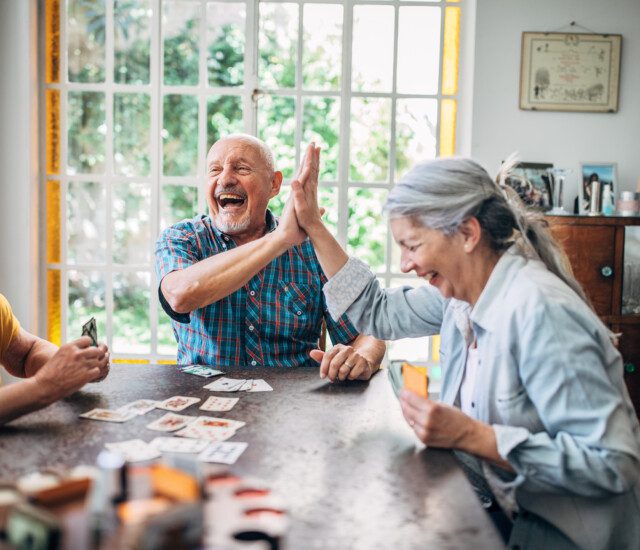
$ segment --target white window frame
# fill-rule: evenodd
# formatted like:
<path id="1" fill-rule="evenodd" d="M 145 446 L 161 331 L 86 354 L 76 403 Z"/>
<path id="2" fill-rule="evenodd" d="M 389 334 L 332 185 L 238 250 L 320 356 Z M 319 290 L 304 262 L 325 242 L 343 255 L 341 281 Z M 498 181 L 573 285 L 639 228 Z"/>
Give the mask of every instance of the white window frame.
<path id="1" fill-rule="evenodd" d="M 41 197 L 45 196 L 47 180 L 60 180 L 61 264 L 47 264 L 45 246 L 41 254 L 41 284 L 44 289 L 46 269 L 59 269 L 61 277 L 61 342 L 71 340 L 80 334 L 67 334 L 68 300 L 68 271 L 99 271 L 105 275 L 106 335 L 99 335 L 111 345 L 113 338 L 113 274 L 124 271 L 150 271 L 150 354 L 112 353 L 113 358 L 147 359 L 151 362 L 174 359 L 174 356 L 157 354 L 158 301 L 154 265 L 154 245 L 159 230 L 161 192 L 164 185 L 192 185 L 197 180 L 199 212 L 205 212 L 207 207 L 205 201 L 207 136 L 207 97 L 215 95 L 238 95 L 242 97 L 245 132 L 257 134 L 257 105 L 254 92 L 294 97 L 296 102 L 296 158 L 300 158 L 302 131 L 301 100 L 306 96 L 339 98 L 340 102 L 340 131 L 338 181 L 322 181 L 321 186 L 338 187 L 338 240 L 344 247 L 347 242 L 348 216 L 348 191 L 352 188 L 389 189 L 393 186 L 395 165 L 396 100 L 408 98 L 436 99 L 438 103 L 438 122 L 436 134 L 436 152 L 439 148 L 440 102 L 444 97 L 458 99 L 458 122 L 462 105 L 460 92 L 455 96 L 442 96 L 441 90 L 444 32 L 444 7 L 459 6 L 463 15 L 461 25 L 465 24 L 465 2 L 378 0 L 314 0 L 310 3 L 299 0 L 277 0 L 277 2 L 300 5 L 296 85 L 294 89 L 259 90 L 258 71 L 258 0 L 246 0 L 245 78 L 243 86 L 230 88 L 209 87 L 206 60 L 207 45 L 206 14 L 207 0 L 184 0 L 199 3 L 200 23 L 199 84 L 194 86 L 168 86 L 163 84 L 163 45 L 161 25 L 162 0 L 151 0 L 150 84 L 146 85 L 117 84 L 113 82 L 114 53 L 113 48 L 114 0 L 106 0 L 105 82 L 97 84 L 67 83 L 67 8 L 65 0 L 61 0 L 60 49 L 60 84 L 46 84 L 40 78 L 40 128 L 46 128 L 44 93 L 47 88 L 60 90 L 60 176 L 46 176 L 43 138 L 41 138 Z M 399 8 L 433 6 L 442 8 L 441 21 L 438 94 L 398 94 L 396 88 Z M 390 93 L 351 92 L 351 56 L 353 8 L 361 5 L 390 6 L 394 7 L 393 56 L 393 85 Z M 310 91 L 302 89 L 302 32 L 303 10 L 306 3 L 339 4 L 343 6 L 342 66 L 340 91 Z M 352 97 L 378 97 L 391 99 L 389 178 L 387 182 L 349 182 L 350 107 Z M 107 221 L 106 264 L 67 264 L 66 199 L 69 181 L 96 181 L 104 184 L 106 189 Z M 68 91 L 102 91 L 105 95 L 106 141 L 104 174 L 67 175 L 67 101 Z M 151 236 L 149 246 L 151 260 L 149 264 L 114 265 L 112 250 L 112 184 L 122 182 L 148 183 L 151 187 Z M 113 176 L 113 99 L 116 92 L 145 93 L 150 95 L 150 174 L 146 177 Z M 161 129 L 163 98 L 165 94 L 184 94 L 196 96 L 198 101 L 198 143 L 197 174 L 193 176 L 163 176 L 162 171 L 162 146 Z M 411 279 L 416 276 L 392 271 L 392 236 L 387 227 L 385 270 L 377 274 L 388 287 L 392 279 Z M 44 43 L 40 39 L 40 74 L 44 75 Z M 44 28 L 43 20 L 44 2 L 40 0 L 40 28 Z M 239 3 L 232 0 L 215 0 L 219 2 Z"/>

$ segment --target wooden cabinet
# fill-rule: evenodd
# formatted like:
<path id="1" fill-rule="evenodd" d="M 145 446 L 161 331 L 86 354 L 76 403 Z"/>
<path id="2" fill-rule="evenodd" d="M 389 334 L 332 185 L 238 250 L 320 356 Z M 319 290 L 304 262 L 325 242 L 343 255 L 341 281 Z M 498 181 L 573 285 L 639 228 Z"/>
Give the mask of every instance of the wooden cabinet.
<path id="1" fill-rule="evenodd" d="M 640 313 L 623 313 L 623 294 L 625 255 L 625 243 L 631 227 L 640 227 L 640 217 L 547 216 L 552 233 L 563 246 L 568 256 L 577 279 L 582 285 L 601 319 L 616 333 L 621 333 L 619 348 L 624 359 L 626 383 L 637 413 L 640 417 Z"/>

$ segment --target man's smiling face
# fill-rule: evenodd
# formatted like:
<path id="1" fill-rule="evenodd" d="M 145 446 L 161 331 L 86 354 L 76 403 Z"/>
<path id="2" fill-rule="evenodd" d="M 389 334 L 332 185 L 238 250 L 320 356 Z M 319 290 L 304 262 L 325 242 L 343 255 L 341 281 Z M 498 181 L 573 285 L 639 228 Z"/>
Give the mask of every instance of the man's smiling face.
<path id="1" fill-rule="evenodd" d="M 208 181 L 207 199 L 212 219 L 220 231 L 240 238 L 250 236 L 264 229 L 266 208 L 270 199 L 279 192 L 282 179 L 282 174 L 273 170 L 265 150 L 261 149 L 261 144 L 254 138 L 241 136 L 224 138 L 215 143 L 209 152 L 207 159 Z"/>

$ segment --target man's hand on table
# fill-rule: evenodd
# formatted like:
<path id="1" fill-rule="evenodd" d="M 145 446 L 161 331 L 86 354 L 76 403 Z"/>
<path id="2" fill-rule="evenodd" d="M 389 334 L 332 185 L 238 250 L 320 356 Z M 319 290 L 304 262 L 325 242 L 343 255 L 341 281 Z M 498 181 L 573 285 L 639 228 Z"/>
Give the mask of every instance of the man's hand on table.
<path id="1" fill-rule="evenodd" d="M 310 352 L 311 357 L 320 363 L 320 378 L 329 378 L 330 382 L 349 380 L 369 380 L 374 373 L 378 370 L 378 367 L 362 355 L 352 345 L 337 344 L 332 349 L 327 352 L 317 349 Z"/>

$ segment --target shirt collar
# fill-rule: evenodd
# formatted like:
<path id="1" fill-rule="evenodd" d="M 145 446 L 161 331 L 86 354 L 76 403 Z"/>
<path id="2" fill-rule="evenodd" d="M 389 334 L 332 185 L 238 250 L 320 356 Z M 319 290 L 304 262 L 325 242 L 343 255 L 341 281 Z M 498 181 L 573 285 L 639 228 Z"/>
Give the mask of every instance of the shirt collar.
<path id="1" fill-rule="evenodd" d="M 470 314 L 471 321 L 485 330 L 492 330 L 496 328 L 499 318 L 503 311 L 502 306 L 504 302 L 501 297 L 509 287 L 512 281 L 528 260 L 518 252 L 516 245 L 512 245 L 501 257 L 498 261 L 489 277 L 485 286 Z"/>
<path id="2" fill-rule="evenodd" d="M 266 233 L 269 233 L 275 230 L 278 224 L 278 220 L 268 208 L 265 215 Z M 233 235 L 228 235 L 223 232 L 219 230 L 211 216 L 209 216 L 211 221 L 212 230 L 216 237 L 226 240 L 233 240 Z"/>

